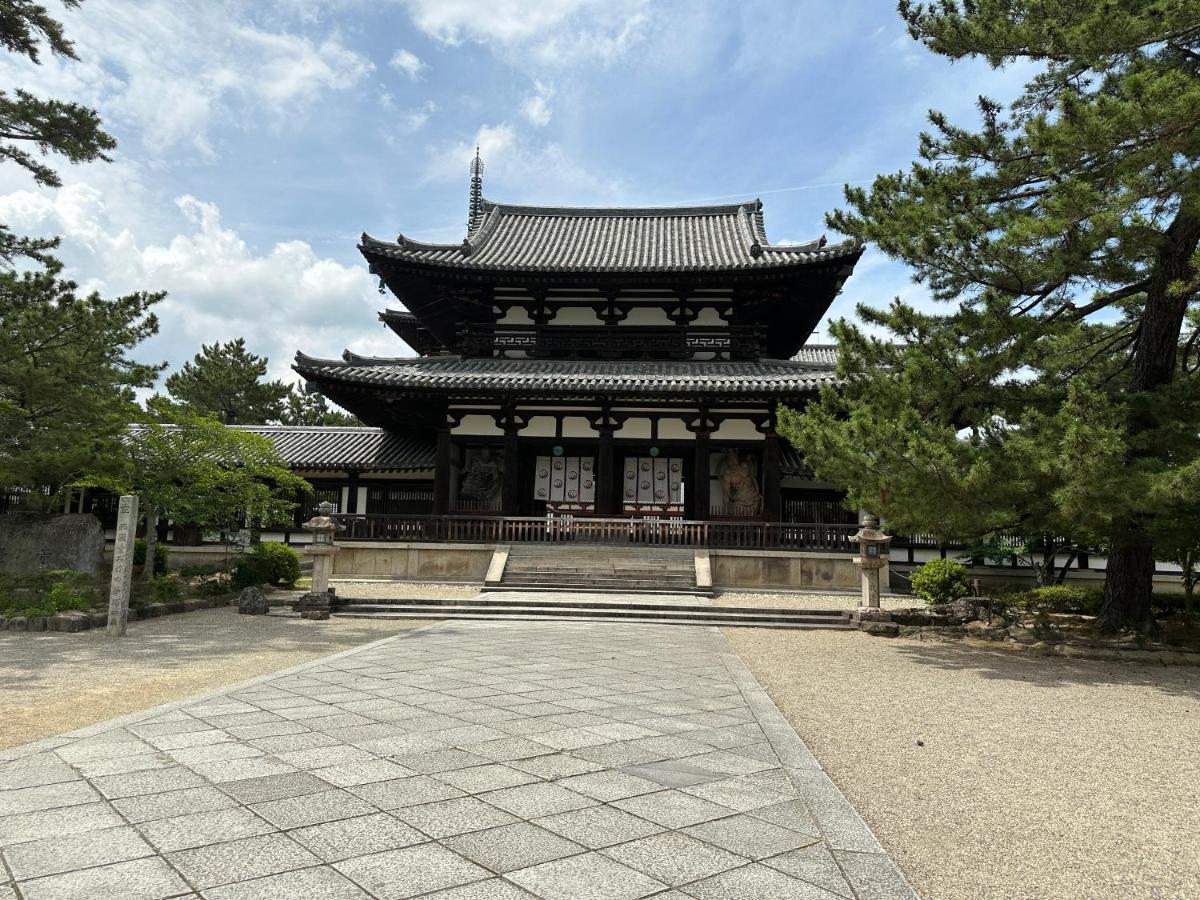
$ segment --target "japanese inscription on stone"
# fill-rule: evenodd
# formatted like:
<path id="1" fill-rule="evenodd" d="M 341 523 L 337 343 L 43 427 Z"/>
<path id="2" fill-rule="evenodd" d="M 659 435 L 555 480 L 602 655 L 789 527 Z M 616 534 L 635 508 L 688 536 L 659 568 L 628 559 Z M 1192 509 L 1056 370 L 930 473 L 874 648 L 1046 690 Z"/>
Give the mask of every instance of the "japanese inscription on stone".
<path id="1" fill-rule="evenodd" d="M 132 576 L 135 535 L 138 518 L 138 496 L 125 495 L 120 498 L 114 549 L 107 629 L 109 636 L 124 636 L 126 632 Z"/>

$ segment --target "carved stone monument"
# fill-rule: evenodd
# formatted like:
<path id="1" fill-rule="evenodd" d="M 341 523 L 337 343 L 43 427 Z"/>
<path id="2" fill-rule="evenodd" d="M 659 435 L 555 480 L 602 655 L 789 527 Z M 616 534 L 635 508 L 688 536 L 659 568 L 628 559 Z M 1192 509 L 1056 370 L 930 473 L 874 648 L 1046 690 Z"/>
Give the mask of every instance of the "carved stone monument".
<path id="1" fill-rule="evenodd" d="M 880 577 L 883 570 L 887 567 L 889 559 L 888 554 L 889 544 L 892 538 L 878 529 L 878 521 L 875 516 L 869 514 L 864 517 L 862 525 L 852 539 L 858 541 L 860 549 L 859 555 L 854 561 L 860 568 L 862 583 L 862 607 L 880 608 Z"/>
<path id="2" fill-rule="evenodd" d="M 334 541 L 335 533 L 346 528 L 332 519 L 333 505 L 324 501 L 317 507 L 317 515 L 301 526 L 312 534 L 312 540 L 305 552 L 313 559 L 312 585 L 309 592 L 301 596 L 296 605 L 303 619 L 329 620 L 334 594 L 329 585 L 332 570 L 333 556 L 337 551 Z"/>
<path id="3" fill-rule="evenodd" d="M 135 535 L 138 518 L 138 497 L 133 495 L 123 495 L 119 502 L 109 599 L 109 610 L 106 633 L 111 636 L 124 636 L 126 633 L 132 576 Z"/>
<path id="4" fill-rule="evenodd" d="M 65 569 L 94 574 L 100 569 L 104 556 L 104 532 L 97 518 L 91 514 L 65 514 L 53 515 L 19 512 L 0 516 L 0 572 L 10 573 L 29 572 L 42 570 Z"/>

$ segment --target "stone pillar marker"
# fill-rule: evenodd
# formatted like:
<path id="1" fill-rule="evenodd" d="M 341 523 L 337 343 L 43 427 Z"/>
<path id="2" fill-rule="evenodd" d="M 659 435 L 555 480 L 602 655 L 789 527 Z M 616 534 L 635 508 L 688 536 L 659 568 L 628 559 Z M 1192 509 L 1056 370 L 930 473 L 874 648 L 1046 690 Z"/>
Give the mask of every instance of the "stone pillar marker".
<path id="1" fill-rule="evenodd" d="M 868 514 L 864 518 L 860 530 L 851 538 L 859 543 L 859 556 L 854 559 L 855 564 L 859 566 L 861 575 L 862 597 L 861 606 L 868 608 L 880 608 L 880 574 L 887 568 L 889 560 L 888 553 L 889 545 L 892 538 L 878 529 L 878 521 L 875 516 Z"/>
<path id="2" fill-rule="evenodd" d="M 333 520 L 333 505 L 325 501 L 317 506 L 317 515 L 301 526 L 312 534 L 312 540 L 305 552 L 313 559 L 312 585 L 309 592 L 302 596 L 297 603 L 302 618 L 317 620 L 327 620 L 330 615 L 330 609 L 334 598 L 329 586 L 332 570 L 333 556 L 337 551 L 334 541 L 334 533 L 346 527 Z"/>
<path id="3" fill-rule="evenodd" d="M 111 577 L 107 634 L 111 636 L 122 636 L 126 634 L 132 576 L 135 536 L 138 517 L 139 498 L 134 495 L 124 495 L 119 499 L 118 515 Z"/>

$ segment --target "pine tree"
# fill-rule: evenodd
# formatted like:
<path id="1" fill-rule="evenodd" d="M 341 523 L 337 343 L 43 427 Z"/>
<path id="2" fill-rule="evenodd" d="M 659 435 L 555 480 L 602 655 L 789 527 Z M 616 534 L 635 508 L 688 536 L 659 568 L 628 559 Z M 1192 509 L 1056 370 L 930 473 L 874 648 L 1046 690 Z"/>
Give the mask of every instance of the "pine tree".
<path id="1" fill-rule="evenodd" d="M 244 339 L 238 338 L 228 342 L 202 346 L 201 351 L 179 371 L 166 378 L 165 387 L 172 401 L 198 415 L 212 417 L 226 425 L 257 425 L 278 421 L 283 411 L 285 399 L 291 392 L 290 386 L 281 381 L 263 381 L 267 373 L 268 359 L 247 352 Z"/>
<path id="2" fill-rule="evenodd" d="M 108 159 L 106 152 L 115 148 L 116 141 L 102 129 L 99 116 L 95 111 L 76 103 L 38 97 L 18 87 L 11 92 L 0 90 L 0 159 L 14 162 L 31 173 L 37 184 L 53 187 L 61 186 L 59 175 L 42 158 L 51 153 L 60 154 L 73 163 Z M 53 55 L 73 60 L 78 59 L 72 43 L 65 38 L 61 24 L 50 16 L 45 7 L 31 0 L 0 0 L 0 46 L 37 64 L 45 45 Z M 17 257 L 26 256 L 44 263 L 50 260 L 48 252 L 59 245 L 58 239 L 38 239 L 16 236 L 6 225 L 0 225 L 0 263 L 11 266 Z M 78 8 L 78 0 L 62 0 L 67 9 Z"/>
<path id="3" fill-rule="evenodd" d="M 336 409 L 331 409 L 324 397 L 315 391 L 309 391 L 293 386 L 280 417 L 280 424 L 298 426 L 362 426 L 362 422 L 357 417 Z"/>
<path id="4" fill-rule="evenodd" d="M 1150 627 L 1154 519 L 1170 490 L 1196 491 L 1196 331 L 1185 327 L 1185 315 L 1200 289 L 1200 4 L 1175 0 L 951 0 L 925 5 L 902 1 L 899 8 L 913 38 L 949 59 L 982 58 L 997 68 L 1020 60 L 1040 69 L 1009 108 L 980 97 L 981 124 L 973 129 L 954 125 L 938 112 L 930 113 L 931 131 L 919 137 L 919 158 L 908 171 L 878 177 L 869 190 L 846 188 L 849 207 L 828 217 L 831 227 L 868 241 L 912 267 L 915 277 L 955 311 L 912 328 L 914 311 L 900 302 L 882 314 L 866 312 L 867 322 L 911 344 L 901 356 L 846 325 L 844 372 L 867 385 L 866 365 L 892 364 L 914 406 L 939 427 L 937 445 L 947 450 L 946 433 L 1006 423 L 992 432 L 998 441 L 1037 410 L 1057 421 L 1061 437 L 1042 449 L 1042 468 L 1057 466 L 1086 477 L 1055 477 L 1054 502 L 1102 528 L 1108 561 L 1103 614 L 1108 627 Z M 794 423 L 807 441 L 825 433 L 833 445 L 847 436 L 834 415 L 839 401 L 831 397 Z M 854 390 L 860 441 L 879 441 L 885 402 Z"/>

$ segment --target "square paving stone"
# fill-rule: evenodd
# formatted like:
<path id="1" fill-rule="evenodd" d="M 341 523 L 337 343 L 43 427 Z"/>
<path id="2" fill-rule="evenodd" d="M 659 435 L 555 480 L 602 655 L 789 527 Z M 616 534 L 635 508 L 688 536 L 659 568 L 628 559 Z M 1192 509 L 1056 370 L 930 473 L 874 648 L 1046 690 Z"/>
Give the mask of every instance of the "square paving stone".
<path id="1" fill-rule="evenodd" d="M 651 781 L 618 771 L 607 770 L 559 779 L 556 783 L 569 789 L 604 802 L 640 795 L 662 790 L 662 786 Z"/>
<path id="2" fill-rule="evenodd" d="M 282 873 L 211 889 L 205 892 L 206 900 L 281 900 L 285 898 L 304 898 L 310 900 L 371 900 L 370 896 L 347 878 L 328 866 Z"/>
<path id="3" fill-rule="evenodd" d="M 566 728 L 557 730 L 539 733 L 529 737 L 533 740 L 556 750 L 569 751 L 609 743 L 608 739 L 592 734 L 578 728 Z"/>
<path id="4" fill-rule="evenodd" d="M 9 847 L 2 852 L 16 880 L 28 879 L 154 855 L 154 851 L 131 826 L 123 826 L 69 835 L 50 837 Z"/>
<path id="5" fill-rule="evenodd" d="M 418 845 L 350 859 L 336 864 L 335 868 L 382 900 L 398 900 L 489 878 L 491 873 L 434 842 Z"/>
<path id="6" fill-rule="evenodd" d="M 827 891 L 849 898 L 855 896 L 844 876 L 841 867 L 827 848 L 822 843 L 813 843 L 812 845 L 762 860 L 763 865 L 815 885 Z"/>
<path id="7" fill-rule="evenodd" d="M 801 792 L 810 811 L 816 820 L 826 841 L 832 848 L 879 854 L 882 848 L 868 827 L 842 794 L 823 771 L 791 770 L 797 787 Z"/>
<path id="8" fill-rule="evenodd" d="M 160 769 L 94 778 L 93 782 L 103 795 L 111 799 L 137 796 L 206 785 L 205 779 L 188 768 L 178 766 L 168 769 Z"/>
<path id="9" fill-rule="evenodd" d="M 799 799 L 749 810 L 748 815 L 764 820 L 802 834 L 814 836 L 820 835 L 820 830 L 803 801 Z"/>
<path id="10" fill-rule="evenodd" d="M 113 800 L 113 806 L 131 822 L 137 823 L 186 814 L 233 807 L 237 802 L 214 787 L 207 786 Z"/>
<path id="11" fill-rule="evenodd" d="M 387 810 L 414 805 L 439 801 L 464 795 L 462 791 L 443 782 L 425 775 L 419 775 L 387 781 L 351 787 L 350 792 L 381 809 Z"/>
<path id="12" fill-rule="evenodd" d="M 301 828 L 288 832 L 290 836 L 326 862 L 336 862 L 352 857 L 408 846 L 426 841 L 427 837 L 409 825 L 386 813 L 375 814 L 346 819 Z"/>
<path id="13" fill-rule="evenodd" d="M 441 838 L 500 826 L 518 821 L 516 817 L 474 797 L 460 797 L 433 803 L 406 807 L 394 811 L 395 815 L 434 838 Z"/>
<path id="14" fill-rule="evenodd" d="M 391 760 L 414 772 L 429 774 L 486 764 L 489 760 L 473 753 L 458 749 L 447 749 L 426 752 L 405 753 L 391 756 Z"/>
<path id="15" fill-rule="evenodd" d="M 166 755 L 172 758 L 182 765 L 191 766 L 201 763 L 262 756 L 263 751 L 251 745 L 240 743 L 227 742 L 216 744 L 166 751 Z"/>
<path id="16" fill-rule="evenodd" d="M 592 849 L 596 849 L 648 836 L 663 831 L 661 826 L 610 806 L 593 806 L 585 808 L 535 819 L 533 823 Z"/>
<path id="17" fill-rule="evenodd" d="M 730 778 L 692 786 L 682 789 L 688 794 L 726 806 L 739 812 L 749 812 L 759 808 L 777 805 L 797 798 L 797 791 L 781 770 L 774 770 L 749 776 Z M 766 776 L 779 775 L 775 781 Z"/>
<path id="18" fill-rule="evenodd" d="M 150 752 L 115 758 L 92 760 L 85 761 L 77 764 L 78 773 L 87 778 L 149 770 L 171 768 L 178 765 L 177 761 L 162 751 Z"/>
<path id="19" fill-rule="evenodd" d="M 312 770 L 313 774 L 339 787 L 347 787 L 389 780 L 408 776 L 414 774 L 410 769 L 387 760 L 373 759 L 367 762 L 350 763 Z"/>
<path id="20" fill-rule="evenodd" d="M 470 793 L 476 793 L 538 782 L 537 776 L 500 764 L 489 764 L 462 769 L 437 773 L 436 778 Z"/>
<path id="21" fill-rule="evenodd" d="M 744 814 L 703 823 L 683 829 L 686 834 L 750 859 L 756 860 L 804 847 L 817 842 L 820 838 L 800 833 Z"/>
<path id="22" fill-rule="evenodd" d="M 167 859 L 194 885 L 202 889 L 305 867 L 319 863 L 318 858 L 287 836 L 276 833 L 245 838 L 166 854 Z"/>
<path id="23" fill-rule="evenodd" d="M 893 898 L 909 898 L 915 900 L 915 895 L 894 864 L 884 854 L 870 853 L 859 853 L 851 851 L 834 851 L 833 855 L 841 865 L 844 875 L 852 885 L 856 896 L 862 900 L 893 900 Z"/>
<path id="24" fill-rule="evenodd" d="M 0 791 L 0 817 L 96 802 L 102 798 L 86 781 L 68 781 L 64 782 Z"/>
<path id="25" fill-rule="evenodd" d="M 61 782 L 79 780 L 79 773 L 52 753 L 41 753 L 5 764 L 0 764 L 0 791 L 31 787 Z"/>
<path id="26" fill-rule="evenodd" d="M 299 769 L 312 769 L 344 764 L 366 762 L 375 758 L 371 753 L 356 747 L 340 744 L 335 745 L 281 753 L 276 754 L 277 758 Z"/>
<path id="27" fill-rule="evenodd" d="M 680 788 L 722 779 L 727 776 L 682 761 L 672 760 L 665 760 L 660 762 L 622 767 L 620 771 L 633 776 L 651 781 L 663 787 Z"/>
<path id="28" fill-rule="evenodd" d="M 604 766 L 590 760 L 582 759 L 575 755 L 563 753 L 556 753 L 551 755 L 511 761 L 509 766 L 543 779 L 553 779 L 602 770 Z"/>
<path id="29" fill-rule="evenodd" d="M 595 805 L 595 800 L 551 783 L 537 783 L 489 792 L 481 795 L 481 799 L 526 820 L 537 817 Z"/>
<path id="30" fill-rule="evenodd" d="M 343 790 L 331 790 L 317 793 L 254 804 L 250 808 L 260 815 L 280 828 L 289 829 L 370 814 L 377 810 L 370 804 Z"/>
<path id="31" fill-rule="evenodd" d="M 276 830 L 274 826 L 255 814 L 251 810 L 239 807 L 191 814 L 155 820 L 140 824 L 139 829 L 160 852 L 187 849 L 266 833 Z"/>
<path id="32" fill-rule="evenodd" d="M 289 773 L 228 782 L 222 785 L 222 790 L 243 803 L 264 802 L 329 790 L 329 783 L 309 773 Z"/>
<path id="33" fill-rule="evenodd" d="M 758 900 L 762 898 L 787 898 L 791 900 L 849 900 L 853 895 L 831 892 L 821 887 L 759 864 L 755 863 L 686 886 L 687 893 L 698 900 Z"/>
<path id="34" fill-rule="evenodd" d="M 337 745 L 342 743 L 338 738 L 321 732 L 302 731 L 297 733 L 267 736 L 249 740 L 250 744 L 261 751 L 274 754 Z"/>
<path id="35" fill-rule="evenodd" d="M 538 900 L 535 896 L 506 880 L 497 877 L 425 895 L 421 900 Z"/>
<path id="36" fill-rule="evenodd" d="M 190 887 L 158 856 L 49 876 L 20 883 L 20 889 L 26 900 L 94 900 L 98 898 L 119 897 L 123 900 L 153 900 L 187 893 Z"/>
<path id="37" fill-rule="evenodd" d="M 680 833 L 663 833 L 606 848 L 602 853 L 665 884 L 677 886 L 722 872 L 746 863 L 746 859 Z"/>
<path id="38" fill-rule="evenodd" d="M 727 816 L 733 812 L 728 808 L 673 789 L 615 801 L 611 805 L 671 829 L 676 829 Z"/>
<path id="39" fill-rule="evenodd" d="M 219 728 L 206 731 L 202 731 L 148 738 L 148 742 L 161 750 L 179 749 L 219 743 L 234 740 L 230 734 Z"/>
<path id="40" fill-rule="evenodd" d="M 522 822 L 448 838 L 442 841 L 443 845 L 500 874 L 584 852 L 584 847 L 551 832 L 528 823 Z"/>
<path id="41" fill-rule="evenodd" d="M 754 758 L 723 750 L 712 750 L 695 756 L 686 757 L 686 763 L 730 776 L 737 775 L 747 775 L 767 769 L 778 768 L 778 762 L 767 762 Z"/>
<path id="42" fill-rule="evenodd" d="M 544 900 L 634 900 L 665 889 L 666 885 L 598 853 L 591 852 L 546 863 L 509 873 L 505 876 Z"/>
<path id="43" fill-rule="evenodd" d="M 509 761 L 547 755 L 552 752 L 544 744 L 531 740 L 519 737 L 505 737 L 499 739 L 477 744 L 471 747 L 472 752 L 496 761 Z"/>
<path id="44" fill-rule="evenodd" d="M 112 808 L 102 801 L 90 804 L 24 813 L 12 816 L 0 817 L 0 846 L 4 846 L 59 835 L 74 834 L 126 824 Z"/>
<path id="45" fill-rule="evenodd" d="M 192 764 L 191 769 L 214 783 L 221 784 L 226 782 L 293 773 L 297 771 L 294 767 L 272 757 L 260 755 L 249 758 L 219 760 Z"/>

